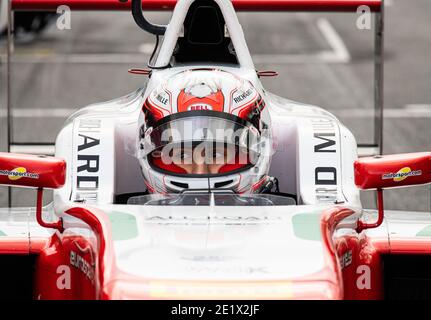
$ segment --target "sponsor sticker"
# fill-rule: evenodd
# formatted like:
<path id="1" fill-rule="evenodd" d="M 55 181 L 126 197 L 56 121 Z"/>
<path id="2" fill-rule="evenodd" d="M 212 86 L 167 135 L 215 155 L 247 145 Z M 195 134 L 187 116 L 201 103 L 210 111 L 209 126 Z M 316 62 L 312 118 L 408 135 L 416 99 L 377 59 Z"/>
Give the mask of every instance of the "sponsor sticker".
<path id="1" fill-rule="evenodd" d="M 95 274 L 94 266 L 87 261 L 81 256 L 75 252 L 74 251 L 70 251 L 70 265 L 71 265 L 80 271 L 94 284 Z"/>
<path id="2" fill-rule="evenodd" d="M 8 176 L 9 180 L 14 181 L 18 180 L 22 178 L 39 179 L 39 174 L 35 173 L 27 172 L 27 169 L 23 167 L 19 167 L 12 170 L 4 170 L 0 169 L 0 176 Z"/>
<path id="3" fill-rule="evenodd" d="M 341 256 L 340 261 L 341 269 L 343 269 L 348 266 L 351 265 L 352 261 L 352 250 L 350 250 Z"/>
<path id="4" fill-rule="evenodd" d="M 233 98 L 234 102 L 237 104 L 242 102 L 253 94 L 255 91 L 251 89 L 249 89 L 244 92 L 239 93 L 236 97 Z"/>
<path id="5" fill-rule="evenodd" d="M 208 104 L 195 104 L 190 106 L 186 109 L 189 111 L 202 110 L 213 110 L 212 106 Z"/>
<path id="6" fill-rule="evenodd" d="M 382 175 L 382 179 L 384 180 L 393 179 L 393 181 L 398 182 L 402 181 L 408 178 L 409 177 L 415 176 L 419 176 L 423 175 L 421 170 L 416 170 L 412 171 L 410 167 L 404 167 L 397 172 L 395 173 L 387 173 Z"/>

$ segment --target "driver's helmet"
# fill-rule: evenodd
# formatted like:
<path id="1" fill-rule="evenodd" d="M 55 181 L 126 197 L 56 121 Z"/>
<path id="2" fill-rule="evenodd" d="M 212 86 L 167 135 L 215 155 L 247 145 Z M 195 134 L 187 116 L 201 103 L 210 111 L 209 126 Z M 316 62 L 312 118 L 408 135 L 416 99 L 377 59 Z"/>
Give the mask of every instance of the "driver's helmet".
<path id="1" fill-rule="evenodd" d="M 268 110 L 258 91 L 250 82 L 225 71 L 210 69 L 197 69 L 177 73 L 156 87 L 148 89 L 149 93 L 142 108 L 139 125 L 138 155 L 148 192 L 162 194 L 177 193 L 187 190 L 229 190 L 241 194 L 261 192 L 270 179 L 268 174 L 272 149 Z"/>

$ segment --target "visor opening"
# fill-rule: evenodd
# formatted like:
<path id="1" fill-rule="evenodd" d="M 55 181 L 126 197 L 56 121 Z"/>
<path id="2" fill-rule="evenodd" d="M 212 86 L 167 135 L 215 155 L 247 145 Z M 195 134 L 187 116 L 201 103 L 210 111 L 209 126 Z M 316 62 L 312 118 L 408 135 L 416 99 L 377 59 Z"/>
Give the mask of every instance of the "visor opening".
<path id="1" fill-rule="evenodd" d="M 233 180 L 227 180 L 229 181 L 218 182 L 214 184 L 214 186 L 217 190 L 217 188 L 221 188 L 226 186 L 234 182 Z"/>
<path id="2" fill-rule="evenodd" d="M 175 186 L 180 188 L 187 189 L 189 188 L 189 184 L 185 183 L 183 183 L 175 181 L 170 181 L 171 184 Z"/>

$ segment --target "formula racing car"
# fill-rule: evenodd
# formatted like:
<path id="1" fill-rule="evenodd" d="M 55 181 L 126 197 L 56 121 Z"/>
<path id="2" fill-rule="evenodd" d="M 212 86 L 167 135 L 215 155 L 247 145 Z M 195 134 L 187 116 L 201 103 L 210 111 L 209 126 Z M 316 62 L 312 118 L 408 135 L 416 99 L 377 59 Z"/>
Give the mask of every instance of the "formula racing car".
<path id="1" fill-rule="evenodd" d="M 131 10 L 138 27 L 157 36 L 157 46 L 147 69 L 130 69 L 130 73 L 148 78 L 139 89 L 121 98 L 83 108 L 71 116 L 57 136 L 54 157 L 0 152 L 0 185 L 37 188 L 36 208 L 8 208 L 0 210 L 0 278 L 6 297 L 38 299 L 350 299 L 431 298 L 430 272 L 431 258 L 431 215 L 427 213 L 383 210 L 383 189 L 431 183 L 431 152 L 359 157 L 356 138 L 335 116 L 322 108 L 285 99 L 266 91 L 259 79 L 266 76 L 276 76 L 276 72 L 256 71 L 235 11 L 247 10 L 286 11 L 353 11 L 365 4 L 376 14 L 376 105 L 382 110 L 382 72 L 383 0 L 268 1 L 254 0 L 201 0 L 65 1 L 11 0 L 13 10 L 55 10 L 56 5 L 67 3 L 72 10 Z M 168 26 L 151 24 L 145 17 L 142 9 L 173 9 L 173 14 Z M 377 210 L 365 210 L 360 199 L 360 190 L 376 190 Z M 54 189 L 53 203 L 42 207 L 43 189 Z"/>

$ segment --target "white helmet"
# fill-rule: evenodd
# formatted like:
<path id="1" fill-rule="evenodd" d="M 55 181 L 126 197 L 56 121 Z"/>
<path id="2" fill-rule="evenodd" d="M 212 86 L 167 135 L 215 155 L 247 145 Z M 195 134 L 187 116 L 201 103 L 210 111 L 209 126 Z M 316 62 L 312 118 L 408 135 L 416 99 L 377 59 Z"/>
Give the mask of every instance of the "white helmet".
<path id="1" fill-rule="evenodd" d="M 146 186 L 149 192 L 162 194 L 177 193 L 186 190 L 219 190 L 228 189 L 241 194 L 262 192 L 272 180 L 268 176 L 272 146 L 269 116 L 261 96 L 249 81 L 241 79 L 225 71 L 210 69 L 197 69 L 177 73 L 166 82 L 151 90 L 144 104 L 140 117 L 138 155 Z"/>

